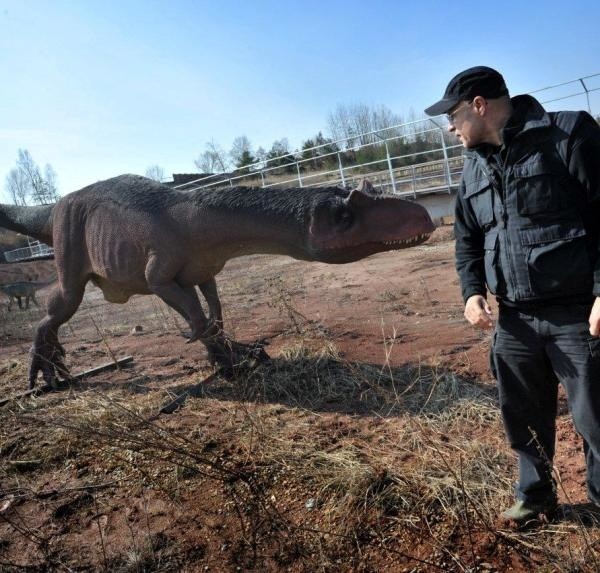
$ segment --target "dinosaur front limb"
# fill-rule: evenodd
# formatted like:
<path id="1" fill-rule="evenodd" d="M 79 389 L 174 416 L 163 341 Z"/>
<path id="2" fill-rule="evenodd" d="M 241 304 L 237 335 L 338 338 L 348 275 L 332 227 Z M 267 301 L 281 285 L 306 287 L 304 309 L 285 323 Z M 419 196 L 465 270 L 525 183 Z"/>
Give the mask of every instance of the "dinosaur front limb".
<path id="1" fill-rule="evenodd" d="M 262 347 L 254 345 L 245 345 L 232 340 L 226 336 L 221 328 L 217 324 L 217 320 L 209 321 L 203 310 L 194 287 L 182 287 L 172 280 L 169 284 L 152 285 L 151 290 L 156 294 L 168 305 L 180 314 L 188 323 L 193 331 L 187 343 L 198 340 L 204 344 L 207 349 L 209 360 L 212 364 L 217 364 L 230 373 L 244 365 L 249 365 L 258 361 L 270 359 Z"/>
<path id="2" fill-rule="evenodd" d="M 209 320 L 212 322 L 221 330 L 223 329 L 223 321 L 222 310 L 215 279 L 213 278 L 198 285 L 199 288 L 207 302 L 209 313 Z"/>
<path id="3" fill-rule="evenodd" d="M 243 345 L 228 338 L 222 330 L 222 313 L 215 281 L 208 281 L 199 286 L 207 300 L 212 320 L 208 320 L 200 302 L 196 289 L 192 286 L 182 287 L 172 278 L 164 278 L 170 275 L 169 270 L 161 267 L 157 259 L 153 258 L 149 262 L 146 271 L 146 278 L 150 290 L 177 312 L 188 322 L 192 331 L 188 343 L 197 340 L 201 341 L 207 349 L 210 362 L 218 364 L 228 371 L 232 371 L 244 364 L 261 360 L 268 359 L 266 352 L 260 347 Z"/>
<path id="4" fill-rule="evenodd" d="M 194 287 L 181 287 L 174 281 L 170 281 L 166 283 L 149 285 L 152 292 L 156 295 L 185 319 L 191 329 L 191 333 L 188 342 L 205 339 L 218 334 L 218 328 L 210 324 L 205 315 Z"/>

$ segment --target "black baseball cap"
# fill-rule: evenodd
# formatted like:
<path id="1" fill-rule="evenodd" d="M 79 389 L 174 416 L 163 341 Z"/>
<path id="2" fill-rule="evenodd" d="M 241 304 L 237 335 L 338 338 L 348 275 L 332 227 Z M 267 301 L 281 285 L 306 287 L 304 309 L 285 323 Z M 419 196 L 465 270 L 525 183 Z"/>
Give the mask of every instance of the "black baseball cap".
<path id="1" fill-rule="evenodd" d="M 425 113 L 431 116 L 447 113 L 461 101 L 469 101 L 478 96 L 491 99 L 497 98 L 509 94 L 507 87 L 501 74 L 497 71 L 491 68 L 484 66 L 478 66 L 467 69 L 461 72 L 452 78 L 449 83 L 442 99 L 426 109 Z"/>

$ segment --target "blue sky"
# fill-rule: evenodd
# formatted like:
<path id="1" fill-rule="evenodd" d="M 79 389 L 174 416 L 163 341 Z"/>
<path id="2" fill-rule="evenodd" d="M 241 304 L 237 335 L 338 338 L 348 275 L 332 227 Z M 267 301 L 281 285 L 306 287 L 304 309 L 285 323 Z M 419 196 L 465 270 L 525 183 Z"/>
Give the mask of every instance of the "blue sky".
<path id="1" fill-rule="evenodd" d="M 18 148 L 27 148 L 40 166 L 50 162 L 56 171 L 62 195 L 98 180 L 126 172 L 143 173 L 150 164 L 159 164 L 167 173 L 196 171 L 193 162 L 212 138 L 227 150 L 236 136 L 247 135 L 254 146 L 269 148 L 275 139 L 287 137 L 293 147 L 327 127 L 327 116 L 339 104 L 382 104 L 401 115 L 417 113 L 440 97 L 448 80 L 457 72 L 473 65 L 487 65 L 500 69 L 514 95 L 600 72 L 600 3 L 596 1 L 512 1 L 489 3 L 433 1 L 341 1 L 229 0 L 208 1 L 101 0 L 74 1 L 0 0 L 0 200 L 8 201 L 3 181 L 15 163 Z M 573 98 L 548 107 L 574 109 L 586 107 L 585 98 Z M 592 97 L 592 112 L 600 114 L 599 91 Z M 592 87 L 600 87 L 600 78 L 595 78 Z"/>

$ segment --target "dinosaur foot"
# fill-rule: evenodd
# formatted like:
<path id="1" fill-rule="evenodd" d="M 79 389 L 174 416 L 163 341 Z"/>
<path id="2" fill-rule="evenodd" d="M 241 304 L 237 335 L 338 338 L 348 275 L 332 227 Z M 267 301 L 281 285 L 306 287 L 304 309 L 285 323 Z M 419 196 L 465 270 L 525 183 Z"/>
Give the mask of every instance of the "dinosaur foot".
<path id="1" fill-rule="evenodd" d="M 200 340 L 204 340 L 208 338 L 222 336 L 223 333 L 221 328 L 212 321 L 207 328 L 203 325 L 195 325 L 191 324 L 192 328 L 190 332 L 182 332 L 183 336 L 187 339 L 185 343 L 191 343 Z"/>
<path id="2" fill-rule="evenodd" d="M 243 344 L 230 339 L 221 339 L 223 340 L 212 342 L 209 346 L 209 358 L 211 363 L 219 365 L 224 375 L 236 375 L 254 368 L 259 364 L 271 361 L 270 357 L 264 349 L 265 341 L 258 341 L 251 344 Z"/>
<path id="3" fill-rule="evenodd" d="M 39 372 L 41 372 L 43 379 L 47 385 L 56 388 L 59 382 L 58 375 L 64 380 L 70 379 L 70 373 L 64 361 L 65 351 L 62 345 L 57 341 L 52 343 L 34 344 L 30 352 L 29 387 L 32 390 L 35 386 Z"/>

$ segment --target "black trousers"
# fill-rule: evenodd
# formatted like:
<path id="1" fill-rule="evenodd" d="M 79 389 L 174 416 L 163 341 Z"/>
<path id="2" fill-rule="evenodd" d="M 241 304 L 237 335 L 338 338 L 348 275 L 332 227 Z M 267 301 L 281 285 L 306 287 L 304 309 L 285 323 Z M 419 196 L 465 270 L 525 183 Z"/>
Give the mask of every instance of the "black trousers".
<path id="1" fill-rule="evenodd" d="M 590 336 L 588 322 L 591 306 L 578 304 L 561 306 L 550 306 L 533 310 L 514 309 L 501 304 L 491 351 L 491 366 L 499 385 L 500 404 L 506 433 L 511 447 L 518 455 L 519 477 L 516 489 L 517 498 L 535 503 L 557 495 L 551 470 L 555 449 L 555 422 L 557 411 L 558 382 L 563 384 L 567 394 L 570 410 L 577 430 L 582 437 L 586 459 L 588 496 L 590 500 L 600 505 L 600 339 Z"/>

